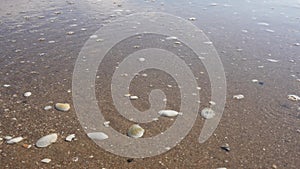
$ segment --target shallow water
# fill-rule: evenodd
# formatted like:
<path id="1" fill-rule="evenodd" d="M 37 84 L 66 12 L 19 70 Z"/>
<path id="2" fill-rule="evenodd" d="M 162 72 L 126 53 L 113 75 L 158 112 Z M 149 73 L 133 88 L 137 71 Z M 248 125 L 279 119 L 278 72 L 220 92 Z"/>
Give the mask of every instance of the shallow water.
<path id="1" fill-rule="evenodd" d="M 300 95 L 300 51 L 300 34 L 299 30 L 300 20 L 300 1 L 215 1 L 158 1 L 88 1 L 84 2 L 68 1 L 35 1 L 17 0 L 3 3 L 0 8 L 0 79 L 0 118 L 0 138 L 7 136 L 22 136 L 27 138 L 20 144 L 10 145 L 0 142 L 1 168 L 72 168 L 216 168 L 220 167 L 235 168 L 277 168 L 297 168 L 300 164 L 300 143 L 300 102 L 294 102 L 287 99 L 288 94 Z M 193 128 L 187 137 L 177 146 L 164 154 L 150 158 L 132 159 L 117 156 L 100 148 L 87 137 L 79 123 L 73 106 L 70 112 L 44 111 L 43 107 L 59 102 L 67 102 L 72 104 L 72 94 L 68 92 L 72 87 L 72 75 L 75 63 L 81 49 L 90 36 L 103 26 L 117 19 L 133 13 L 146 11 L 165 12 L 187 19 L 193 17 L 197 19 L 191 22 L 201 29 L 213 43 L 223 63 L 227 82 L 227 98 L 224 113 L 218 128 L 207 142 L 199 144 L 197 140 L 204 121 L 199 115 Z M 132 122 L 119 115 L 115 108 L 110 95 L 110 82 L 112 74 L 124 54 L 137 50 L 133 47 L 138 38 L 131 43 L 119 47 L 127 52 L 116 50 L 111 52 L 99 68 L 96 81 L 96 94 L 105 116 L 115 130 L 125 134 Z M 140 95 L 140 100 L 132 104 L 140 110 L 149 109 L 148 96 L 153 87 L 164 90 L 168 100 L 167 105 L 169 109 L 180 109 L 179 90 L 173 78 L 162 71 L 145 71 L 147 78 L 136 77 L 132 82 L 131 94 Z M 200 110 L 207 106 L 210 99 L 210 85 L 206 70 L 201 62 L 194 60 L 192 53 L 185 53 L 185 47 L 179 52 L 190 56 L 185 58 L 185 62 L 192 63 L 191 68 L 198 78 L 201 99 Z M 145 137 L 151 137 L 165 130 L 174 123 L 166 117 L 158 121 L 140 125 L 146 130 Z M 38 138 L 53 132 L 59 133 L 58 142 L 45 149 L 27 148 L 22 147 L 22 143 L 34 144 Z M 149 43 L 138 44 L 142 47 L 157 44 L 159 37 L 149 35 L 145 38 L 152 39 Z M 74 132 L 78 139 L 71 143 L 63 141 L 65 137 Z M 232 95 L 243 94 L 246 98 L 239 100 L 233 100 Z M 231 151 L 227 152 L 219 148 L 227 142 Z M 45 158 L 53 159 L 49 164 L 43 164 L 39 161 Z M 23 94 L 29 90 L 33 95 L 24 99 Z M 257 79 L 260 83 L 253 83 L 252 79 Z M 169 48 L 176 53 L 178 48 Z M 267 59 L 279 60 L 273 63 Z M 71 31 L 75 33 L 71 35 L 66 34 Z M 174 88 L 166 87 L 167 83 Z M 7 83 L 11 87 L 3 87 Z"/>

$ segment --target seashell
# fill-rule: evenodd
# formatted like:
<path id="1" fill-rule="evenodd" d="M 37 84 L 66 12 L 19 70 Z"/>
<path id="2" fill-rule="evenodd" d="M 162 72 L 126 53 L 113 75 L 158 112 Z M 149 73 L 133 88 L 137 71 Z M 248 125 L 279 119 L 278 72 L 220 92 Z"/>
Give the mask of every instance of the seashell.
<path id="1" fill-rule="evenodd" d="M 197 19 L 195 17 L 191 17 L 187 20 L 191 21 L 195 21 Z"/>
<path id="2" fill-rule="evenodd" d="M 109 127 L 110 121 L 106 121 L 102 124 L 106 127 Z"/>
<path id="3" fill-rule="evenodd" d="M 244 98 L 244 95 L 240 94 L 239 95 L 235 95 L 234 94 L 233 99 L 239 99 L 237 100 L 242 99 Z"/>
<path id="4" fill-rule="evenodd" d="M 43 163 L 50 163 L 51 161 L 51 159 L 47 158 L 43 159 L 40 161 Z"/>
<path id="5" fill-rule="evenodd" d="M 217 104 L 213 101 L 209 101 L 209 104 L 213 106 Z"/>
<path id="6" fill-rule="evenodd" d="M 299 101 L 300 99 L 300 97 L 296 95 L 288 95 L 288 99 L 294 101 Z"/>
<path id="7" fill-rule="evenodd" d="M 140 58 L 138 59 L 140 62 L 144 62 L 145 60 L 145 58 Z"/>
<path id="8" fill-rule="evenodd" d="M 138 98 L 138 96 L 129 96 L 130 100 L 137 100 Z"/>
<path id="9" fill-rule="evenodd" d="M 5 136 L 4 138 L 5 140 L 9 140 L 13 138 L 10 136 Z"/>
<path id="10" fill-rule="evenodd" d="M 166 37 L 166 40 L 177 40 L 178 38 L 174 36 L 169 36 L 171 37 Z"/>
<path id="11" fill-rule="evenodd" d="M 161 116 L 170 117 L 174 117 L 178 115 L 183 115 L 181 114 L 183 113 L 179 112 L 172 110 L 162 110 L 157 113 Z"/>
<path id="12" fill-rule="evenodd" d="M 266 59 L 270 62 L 275 63 L 279 62 L 279 60 L 271 59 Z"/>
<path id="13" fill-rule="evenodd" d="M 89 138 L 93 139 L 94 140 L 103 140 L 108 138 L 108 135 L 102 132 L 92 132 L 94 133 L 89 133 L 87 134 Z"/>
<path id="14" fill-rule="evenodd" d="M 65 141 L 70 142 L 74 139 L 75 139 L 75 134 L 72 134 L 68 135 L 65 139 Z"/>
<path id="15" fill-rule="evenodd" d="M 46 147 L 53 143 L 57 141 L 57 139 L 58 135 L 55 133 L 51 134 L 50 134 L 43 137 L 39 139 L 36 143 L 36 147 L 37 147 L 41 148 Z"/>
<path id="16" fill-rule="evenodd" d="M 46 106 L 45 105 L 44 110 L 48 111 L 48 110 L 52 109 L 52 106 Z"/>
<path id="17" fill-rule="evenodd" d="M 215 116 L 215 112 L 210 108 L 204 108 L 201 112 L 201 116 L 206 119 L 210 119 L 214 117 Z"/>
<path id="18" fill-rule="evenodd" d="M 55 107 L 57 110 L 66 112 L 67 111 L 70 109 L 70 105 L 67 103 L 57 103 L 56 102 Z"/>
<path id="19" fill-rule="evenodd" d="M 137 124 L 133 124 L 128 130 L 127 135 L 130 137 L 134 138 L 138 138 L 142 137 L 145 131 L 144 129 Z"/>
<path id="20" fill-rule="evenodd" d="M 32 93 L 30 92 L 26 92 L 22 95 L 24 95 L 24 97 L 28 97 L 32 95 Z"/>
<path id="21" fill-rule="evenodd" d="M 72 35 L 76 32 L 70 31 L 65 34 L 69 35 Z"/>
<path id="22" fill-rule="evenodd" d="M 20 136 L 21 137 L 17 137 L 7 140 L 7 142 L 5 143 L 10 144 L 14 144 L 22 141 L 24 138 Z"/>

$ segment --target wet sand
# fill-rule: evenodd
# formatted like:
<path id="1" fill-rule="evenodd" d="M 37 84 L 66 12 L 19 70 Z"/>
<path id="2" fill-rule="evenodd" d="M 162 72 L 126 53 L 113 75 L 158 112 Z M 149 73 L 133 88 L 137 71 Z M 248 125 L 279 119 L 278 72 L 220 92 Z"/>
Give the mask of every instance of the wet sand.
<path id="1" fill-rule="evenodd" d="M 287 99 L 288 94 L 300 95 L 300 65 L 300 47 L 294 43 L 300 43 L 299 20 L 297 13 L 300 9 L 299 2 L 288 2 L 284 4 L 270 1 L 260 2 L 254 1 L 211 4 L 211 2 L 175 2 L 164 1 L 120 2 L 63 2 L 51 1 L 50 3 L 31 1 L 30 5 L 24 1 L 20 1 L 19 9 L 15 3 L 2 6 L 0 24 L 0 62 L 1 66 L 0 77 L 0 118 L 0 138 L 7 136 L 22 136 L 27 139 L 11 146 L 0 140 L 0 168 L 216 168 L 220 167 L 233 168 L 298 168 L 300 155 L 300 109 L 300 102 L 294 102 Z M 86 40 L 104 24 L 118 18 L 132 13 L 146 10 L 167 12 L 185 18 L 196 17 L 194 24 L 202 29 L 213 43 L 223 63 L 227 81 L 227 97 L 225 109 L 220 124 L 212 137 L 203 144 L 198 144 L 198 138 L 205 120 L 199 116 L 188 136 L 174 148 L 164 154 L 150 158 L 134 159 L 117 156 L 102 149 L 87 137 L 78 120 L 72 102 L 72 93 L 68 92 L 72 87 L 72 74 L 77 57 Z M 122 59 L 122 54 L 115 50 L 112 57 L 108 56 L 103 64 L 99 66 L 96 90 L 100 107 L 112 127 L 121 133 L 126 134 L 127 128 L 133 123 L 121 116 L 115 109 L 109 92 L 111 76 L 118 61 Z M 158 71 L 147 71 L 148 77 L 137 76 L 132 82 L 130 92 L 141 97 L 133 103 L 141 111 L 150 107 L 146 97 L 153 88 L 159 88 L 166 92 L 168 99 L 167 108 L 179 110 L 179 90 L 174 80 L 165 73 Z M 207 107 L 210 100 L 210 85 L 206 70 L 201 62 L 196 62 L 192 54 L 185 58 L 186 63 L 193 63 L 191 69 L 195 72 L 200 88 L 200 109 Z M 157 121 L 140 125 L 146 129 L 144 137 L 150 137 L 168 128 L 174 121 L 169 118 L 161 118 Z M 33 145 L 40 137 L 54 132 L 59 134 L 58 141 L 47 148 L 37 148 L 33 146 L 29 150 L 21 146 L 24 143 Z M 58 102 L 66 102 L 72 105 L 70 112 L 60 112 L 56 110 L 44 111 L 44 107 Z M 70 142 L 63 141 L 66 136 L 75 133 L 77 140 Z M 128 52 L 136 50 L 130 43 L 121 47 Z M 232 95 L 242 94 L 246 97 L 241 100 L 233 100 Z M 231 151 L 227 152 L 219 147 L 228 143 Z M 39 162 L 45 158 L 53 159 L 48 165 Z M 27 98 L 22 95 L 29 90 L 33 95 Z M 266 59 L 280 60 L 276 64 Z M 252 79 L 258 79 L 261 83 L 252 83 Z M 74 31 L 74 35 L 66 35 L 70 31 Z M 156 37 L 148 37 L 155 42 Z M 7 83 L 11 87 L 3 87 Z M 166 87 L 169 83 L 173 88 Z"/>

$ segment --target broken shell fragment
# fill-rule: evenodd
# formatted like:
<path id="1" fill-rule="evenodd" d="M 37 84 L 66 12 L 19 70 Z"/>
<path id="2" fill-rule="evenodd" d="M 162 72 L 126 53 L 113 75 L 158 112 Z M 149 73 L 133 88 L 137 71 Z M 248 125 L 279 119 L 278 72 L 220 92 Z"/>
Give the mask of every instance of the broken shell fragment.
<path id="1" fill-rule="evenodd" d="M 244 95 L 240 94 L 239 95 L 235 95 L 234 94 L 233 99 L 235 99 L 239 100 L 244 98 Z"/>
<path id="2" fill-rule="evenodd" d="M 174 117 L 178 115 L 182 115 L 182 113 L 172 110 L 162 110 L 157 113 L 161 116 L 170 117 Z"/>
<path id="3" fill-rule="evenodd" d="M 66 112 L 67 111 L 70 109 L 70 105 L 67 103 L 57 103 L 56 102 L 55 107 L 57 110 Z"/>
<path id="4" fill-rule="evenodd" d="M 133 124 L 129 129 L 127 133 L 128 136 L 134 138 L 138 138 L 142 137 L 145 131 L 144 129 L 137 124 Z"/>
<path id="5" fill-rule="evenodd" d="M 65 141 L 70 142 L 75 139 L 75 134 L 71 134 L 67 136 L 65 140 Z"/>
<path id="6" fill-rule="evenodd" d="M 300 97 L 296 95 L 288 95 L 288 99 L 294 101 L 300 101 Z"/>
<path id="7" fill-rule="evenodd" d="M 43 159 L 40 161 L 43 163 L 50 163 L 51 161 L 51 159 L 47 158 Z"/>
<path id="8" fill-rule="evenodd" d="M 37 147 L 41 148 L 46 147 L 57 141 L 57 139 L 58 135 L 55 133 L 51 134 L 50 134 L 43 137 L 39 139 L 36 143 L 36 147 Z"/>

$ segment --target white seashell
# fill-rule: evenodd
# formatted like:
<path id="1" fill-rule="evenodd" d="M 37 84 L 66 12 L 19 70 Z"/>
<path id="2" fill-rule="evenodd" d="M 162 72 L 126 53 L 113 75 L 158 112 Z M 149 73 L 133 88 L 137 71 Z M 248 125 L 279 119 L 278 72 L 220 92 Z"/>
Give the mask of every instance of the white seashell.
<path id="1" fill-rule="evenodd" d="M 72 134 L 68 135 L 65 139 L 65 141 L 70 142 L 74 139 L 75 139 L 75 134 Z"/>
<path id="2" fill-rule="evenodd" d="M 45 105 L 44 110 L 47 110 L 45 111 L 52 109 L 52 106 L 46 106 Z"/>
<path id="3" fill-rule="evenodd" d="M 95 39 L 98 38 L 98 35 L 91 35 L 90 37 L 91 39 Z"/>
<path id="4" fill-rule="evenodd" d="M 70 105 L 67 103 L 56 103 L 55 106 L 56 109 L 60 111 L 65 111 L 65 112 L 69 110 L 70 109 Z"/>
<path id="5" fill-rule="evenodd" d="M 30 92 L 26 92 L 22 95 L 24 95 L 24 97 L 28 97 L 32 95 L 32 93 Z"/>
<path id="6" fill-rule="evenodd" d="M 170 117 L 174 117 L 178 115 L 183 115 L 181 114 L 183 113 L 179 112 L 172 110 L 162 110 L 157 113 L 161 116 Z"/>
<path id="7" fill-rule="evenodd" d="M 296 95 L 288 95 L 288 99 L 294 101 L 299 101 L 300 99 L 300 97 Z"/>
<path id="8" fill-rule="evenodd" d="M 129 96 L 130 100 L 137 100 L 138 98 L 138 96 Z"/>
<path id="9" fill-rule="evenodd" d="M 22 141 L 24 138 L 20 136 L 21 137 L 16 137 L 11 139 L 6 142 L 8 144 L 14 144 Z"/>
<path id="10" fill-rule="evenodd" d="M 89 133 L 87 134 L 89 138 L 93 139 L 94 140 L 103 140 L 108 138 L 108 135 L 102 132 L 92 132 L 94 133 Z"/>
<path id="11" fill-rule="evenodd" d="M 130 137 L 134 138 L 138 138 L 142 137 L 145 131 L 144 129 L 137 124 L 133 124 L 128 130 L 127 135 Z"/>
<path id="12" fill-rule="evenodd" d="M 279 60 L 271 59 L 266 59 L 270 62 L 276 63 L 280 61 Z"/>
<path id="13" fill-rule="evenodd" d="M 166 37 L 166 40 L 177 40 L 178 38 L 174 36 L 169 36 L 171 37 Z"/>
<path id="14" fill-rule="evenodd" d="M 213 101 L 209 101 L 209 104 L 213 106 L 217 104 Z"/>
<path id="15" fill-rule="evenodd" d="M 5 140 L 9 140 L 13 138 L 10 136 L 5 136 L 4 138 Z"/>
<path id="16" fill-rule="evenodd" d="M 65 34 L 69 35 L 72 35 L 76 32 L 70 31 Z"/>
<path id="17" fill-rule="evenodd" d="M 43 159 L 40 161 L 43 163 L 50 163 L 51 161 L 51 159 L 47 158 Z"/>
<path id="18" fill-rule="evenodd" d="M 201 112 L 201 116 L 206 119 L 210 119 L 214 117 L 215 116 L 215 112 L 210 108 L 204 108 Z"/>
<path id="19" fill-rule="evenodd" d="M 253 84 L 254 83 L 257 83 L 259 81 L 256 79 L 252 79 Z"/>
<path id="20" fill-rule="evenodd" d="M 234 94 L 233 99 L 239 99 L 237 100 L 242 99 L 244 98 L 244 95 L 240 94 L 239 95 L 235 95 Z"/>
<path id="21" fill-rule="evenodd" d="M 144 62 L 145 60 L 145 58 L 140 58 L 138 59 L 140 62 Z"/>
<path id="22" fill-rule="evenodd" d="M 53 143 L 57 141 L 57 139 L 58 135 L 55 133 L 51 134 L 50 134 L 43 137 L 39 139 L 36 143 L 36 147 L 43 148 L 41 147 L 46 147 Z"/>
<path id="23" fill-rule="evenodd" d="M 110 121 L 106 121 L 102 124 L 106 127 L 109 127 Z"/>
<path id="24" fill-rule="evenodd" d="M 195 17 L 191 17 L 187 20 L 191 21 L 195 21 L 197 19 Z"/>
<path id="25" fill-rule="evenodd" d="M 7 88 L 11 86 L 8 84 L 5 84 L 2 86 Z"/>

